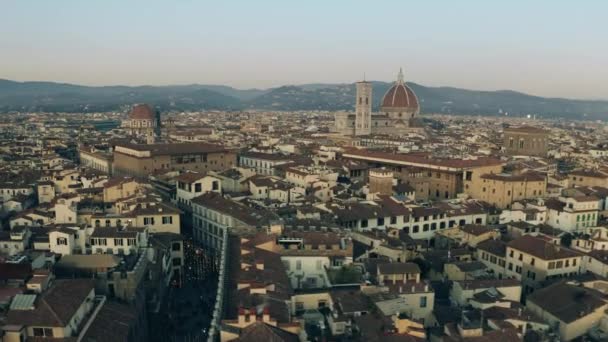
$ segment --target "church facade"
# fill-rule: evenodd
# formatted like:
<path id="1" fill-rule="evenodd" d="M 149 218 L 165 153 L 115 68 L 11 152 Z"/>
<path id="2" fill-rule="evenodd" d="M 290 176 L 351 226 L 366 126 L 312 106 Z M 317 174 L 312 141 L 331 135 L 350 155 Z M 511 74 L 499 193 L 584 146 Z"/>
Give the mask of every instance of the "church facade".
<path id="1" fill-rule="evenodd" d="M 405 84 L 402 70 L 400 71 L 396 83 L 385 93 L 381 103 L 380 112 L 376 113 L 372 113 L 372 83 L 364 81 L 356 82 L 356 94 L 355 113 L 337 113 L 335 117 L 334 131 L 343 135 L 362 136 L 373 134 L 398 135 L 421 130 L 416 123 L 416 119 L 420 112 L 419 102 L 417 97 L 410 87 Z"/>

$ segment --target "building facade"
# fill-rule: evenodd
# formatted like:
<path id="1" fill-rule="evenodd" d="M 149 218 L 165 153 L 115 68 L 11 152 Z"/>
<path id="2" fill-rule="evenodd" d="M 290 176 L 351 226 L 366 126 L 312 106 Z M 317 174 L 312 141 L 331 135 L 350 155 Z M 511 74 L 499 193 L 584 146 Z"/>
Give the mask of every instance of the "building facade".
<path id="1" fill-rule="evenodd" d="M 510 155 L 546 156 L 548 148 L 548 132 L 539 128 L 527 126 L 523 126 L 521 127 L 510 127 L 504 129 L 504 143 L 505 151 Z"/>
<path id="2" fill-rule="evenodd" d="M 236 153 L 230 151 L 222 146 L 204 143 L 155 144 L 131 144 L 130 143 L 117 145 L 114 150 L 114 172 L 118 175 L 126 175 L 142 177 L 146 177 L 156 171 L 162 170 L 173 171 L 183 171 L 187 170 L 203 172 L 214 171 L 221 171 L 236 166 Z"/>

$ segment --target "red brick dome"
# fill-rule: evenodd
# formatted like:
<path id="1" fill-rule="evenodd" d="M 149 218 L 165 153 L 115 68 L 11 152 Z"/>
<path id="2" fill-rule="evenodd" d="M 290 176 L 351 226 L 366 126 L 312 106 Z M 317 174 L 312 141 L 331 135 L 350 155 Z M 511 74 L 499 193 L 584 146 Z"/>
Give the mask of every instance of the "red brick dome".
<path id="1" fill-rule="evenodd" d="M 412 89 L 405 84 L 403 80 L 403 75 L 401 71 L 400 71 L 398 79 L 396 83 L 387 91 L 382 100 L 381 105 L 382 110 L 387 109 L 406 109 L 409 111 L 418 111 L 419 107 L 419 103 L 417 98 L 415 94 Z"/>
<path id="2" fill-rule="evenodd" d="M 140 120 L 155 120 L 156 116 L 154 109 L 149 105 L 147 104 L 136 104 L 138 105 L 134 105 L 129 114 L 129 118 L 131 119 Z"/>

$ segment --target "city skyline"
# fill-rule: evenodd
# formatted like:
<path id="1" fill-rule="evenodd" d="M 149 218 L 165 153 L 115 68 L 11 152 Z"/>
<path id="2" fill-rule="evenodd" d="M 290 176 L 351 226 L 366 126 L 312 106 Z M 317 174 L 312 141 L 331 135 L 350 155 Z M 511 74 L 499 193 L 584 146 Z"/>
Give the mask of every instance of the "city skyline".
<path id="1" fill-rule="evenodd" d="M 592 1 L 574 8 L 565 2 L 510 2 L 506 4 L 487 4 L 476 0 L 455 4 L 440 1 L 422 4 L 389 2 L 373 5 L 363 2 L 348 2 L 289 4 L 271 1 L 260 3 L 234 2 L 230 3 L 182 2 L 176 5 L 149 0 L 143 10 L 139 7 L 144 2 L 123 2 L 84 3 L 69 1 L 35 4 L 13 1 L 6 4 L 1 19 L 0 27 L 6 34 L 0 42 L 4 55 L 0 63 L 0 78 L 22 81 L 49 81 L 88 85 L 136 85 L 221 84 L 241 89 L 274 87 L 289 84 L 324 83 L 352 83 L 366 76 L 370 80 L 392 82 L 400 66 L 404 68 L 406 81 L 431 86 L 449 86 L 479 90 L 513 90 L 540 96 L 591 99 L 608 99 L 603 85 L 608 73 L 601 58 L 608 52 L 603 37 L 601 15 L 608 5 Z"/>

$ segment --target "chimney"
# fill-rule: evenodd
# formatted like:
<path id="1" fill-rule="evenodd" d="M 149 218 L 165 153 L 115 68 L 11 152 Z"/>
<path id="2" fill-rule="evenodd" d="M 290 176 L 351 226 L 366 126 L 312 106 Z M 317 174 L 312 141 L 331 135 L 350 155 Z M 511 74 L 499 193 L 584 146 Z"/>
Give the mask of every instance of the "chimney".
<path id="1" fill-rule="evenodd" d="M 245 309 L 243 308 L 239 308 L 238 311 L 238 323 L 239 325 L 243 325 L 245 322 L 245 314 L 246 316 Z"/>
<path id="2" fill-rule="evenodd" d="M 265 323 L 269 323 L 270 321 L 270 316 L 269 309 L 268 307 L 264 307 L 262 317 L 262 321 Z"/>

